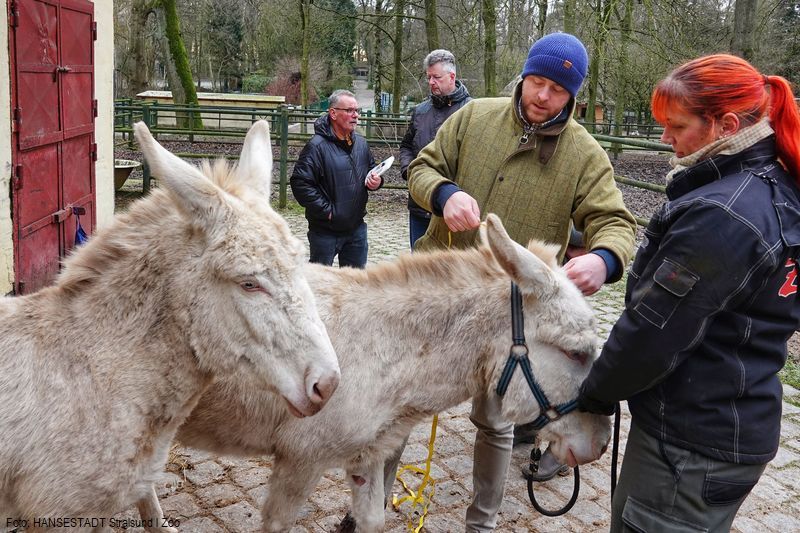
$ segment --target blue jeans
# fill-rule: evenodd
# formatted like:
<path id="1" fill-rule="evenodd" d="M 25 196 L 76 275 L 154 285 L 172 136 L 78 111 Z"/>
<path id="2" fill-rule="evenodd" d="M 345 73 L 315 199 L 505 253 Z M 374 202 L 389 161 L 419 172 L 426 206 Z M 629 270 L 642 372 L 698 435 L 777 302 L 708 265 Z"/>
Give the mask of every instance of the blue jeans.
<path id="1" fill-rule="evenodd" d="M 409 225 L 410 243 L 411 249 L 413 249 L 415 242 L 424 235 L 428 228 L 431 218 L 419 216 L 409 212 Z"/>
<path id="2" fill-rule="evenodd" d="M 367 229 L 366 221 L 349 233 L 341 234 L 325 233 L 311 230 L 307 232 L 310 248 L 310 262 L 331 266 L 335 256 L 338 256 L 340 267 L 346 267 L 365 268 L 368 252 Z"/>

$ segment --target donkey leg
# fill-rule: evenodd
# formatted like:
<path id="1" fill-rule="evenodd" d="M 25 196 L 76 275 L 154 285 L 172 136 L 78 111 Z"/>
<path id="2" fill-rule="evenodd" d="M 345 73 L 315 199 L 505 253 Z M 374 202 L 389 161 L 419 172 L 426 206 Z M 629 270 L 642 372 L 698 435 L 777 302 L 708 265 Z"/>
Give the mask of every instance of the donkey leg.
<path id="1" fill-rule="evenodd" d="M 150 526 L 145 526 L 145 530 L 151 533 L 177 533 L 177 529 L 167 526 L 164 521 L 163 511 L 161 507 L 154 487 L 151 486 L 147 495 L 136 503 L 139 511 L 141 519 Z"/>
<path id="2" fill-rule="evenodd" d="M 312 464 L 292 464 L 288 461 L 275 458 L 273 465 L 273 469 L 268 481 L 269 490 L 262 508 L 262 530 L 266 533 L 275 533 L 289 531 L 295 523 L 298 512 L 318 482 L 323 472 L 320 468 Z"/>
<path id="3" fill-rule="evenodd" d="M 384 531 L 385 523 L 384 509 L 385 505 L 384 484 L 384 466 L 381 461 L 375 464 L 366 465 L 366 470 L 359 473 L 348 471 L 347 478 L 351 488 L 352 500 L 352 507 L 351 514 L 355 520 L 358 533 L 374 533 Z"/>

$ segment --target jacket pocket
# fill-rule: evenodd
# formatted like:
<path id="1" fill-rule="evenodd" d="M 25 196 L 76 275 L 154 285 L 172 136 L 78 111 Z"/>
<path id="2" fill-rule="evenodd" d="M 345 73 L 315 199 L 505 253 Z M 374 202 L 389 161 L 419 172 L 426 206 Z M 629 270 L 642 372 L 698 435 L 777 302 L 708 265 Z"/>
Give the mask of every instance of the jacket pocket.
<path id="1" fill-rule="evenodd" d="M 662 329 L 674 312 L 683 297 L 687 295 L 699 279 L 699 277 L 686 268 L 668 259 L 664 259 L 662 263 L 657 269 L 653 277 L 653 284 L 643 295 L 634 308 L 641 316 L 660 329 Z"/>
<path id="2" fill-rule="evenodd" d="M 662 532 L 668 531 L 672 533 L 690 533 L 707 532 L 708 529 L 667 515 L 649 507 L 629 496 L 626 501 L 622 515 L 623 526 L 622 531 L 627 532 L 645 533 Z"/>
<path id="3" fill-rule="evenodd" d="M 703 493 L 703 499 L 708 506 L 727 506 L 738 502 L 746 497 L 751 491 L 759 480 L 733 480 L 718 478 L 712 476 L 706 475 L 704 482 Z"/>

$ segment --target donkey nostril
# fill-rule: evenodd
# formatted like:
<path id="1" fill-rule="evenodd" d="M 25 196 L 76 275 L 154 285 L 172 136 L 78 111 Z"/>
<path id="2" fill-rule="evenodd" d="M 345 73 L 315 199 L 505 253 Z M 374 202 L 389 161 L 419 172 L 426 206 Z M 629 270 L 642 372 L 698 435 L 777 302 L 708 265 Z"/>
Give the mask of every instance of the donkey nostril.
<path id="1" fill-rule="evenodd" d="M 313 392 L 315 400 L 316 399 L 320 399 L 320 400 L 324 399 L 324 396 L 319 387 L 319 383 L 315 383 L 313 387 Z"/>

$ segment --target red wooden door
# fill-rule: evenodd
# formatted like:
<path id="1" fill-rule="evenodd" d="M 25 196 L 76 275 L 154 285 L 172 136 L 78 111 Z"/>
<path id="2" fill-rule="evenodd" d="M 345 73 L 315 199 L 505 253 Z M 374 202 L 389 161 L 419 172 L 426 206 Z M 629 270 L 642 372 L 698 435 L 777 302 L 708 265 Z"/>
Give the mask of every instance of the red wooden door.
<path id="1" fill-rule="evenodd" d="M 93 44 L 96 31 L 93 18 L 93 4 L 87 0 L 12 0 L 9 6 L 11 30 L 10 34 L 12 127 L 12 195 L 15 254 L 15 289 L 17 293 L 30 293 L 51 282 L 58 271 L 61 258 L 73 247 L 77 219 L 74 213 L 84 212 L 79 221 L 88 234 L 95 225 L 95 174 L 96 146 L 94 142 L 94 118 L 96 114 Z"/>

